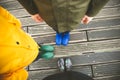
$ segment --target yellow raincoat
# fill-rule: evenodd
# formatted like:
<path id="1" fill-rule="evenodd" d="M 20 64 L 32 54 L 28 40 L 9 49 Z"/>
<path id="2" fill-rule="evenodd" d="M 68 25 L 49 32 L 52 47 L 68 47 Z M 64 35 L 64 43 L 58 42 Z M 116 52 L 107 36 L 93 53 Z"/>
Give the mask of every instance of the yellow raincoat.
<path id="1" fill-rule="evenodd" d="M 26 70 L 23 68 L 29 65 L 36 57 L 38 54 L 38 48 L 39 48 L 35 41 L 27 34 L 21 29 L 21 25 L 18 19 L 17 19 L 6 10 L 4 8 L 0 7 L 0 80 L 27 80 L 28 74 Z"/>

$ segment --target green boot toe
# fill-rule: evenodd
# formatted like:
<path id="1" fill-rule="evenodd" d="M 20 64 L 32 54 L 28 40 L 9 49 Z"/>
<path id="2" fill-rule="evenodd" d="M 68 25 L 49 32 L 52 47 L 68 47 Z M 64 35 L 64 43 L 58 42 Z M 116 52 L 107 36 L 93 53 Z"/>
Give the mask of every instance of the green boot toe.
<path id="1" fill-rule="evenodd" d="M 48 59 L 52 59 L 54 56 L 53 52 L 42 52 L 41 54 L 41 58 L 48 60 Z"/>
<path id="2" fill-rule="evenodd" d="M 54 47 L 50 45 L 41 45 L 40 47 L 40 51 L 53 52 L 54 51 Z"/>

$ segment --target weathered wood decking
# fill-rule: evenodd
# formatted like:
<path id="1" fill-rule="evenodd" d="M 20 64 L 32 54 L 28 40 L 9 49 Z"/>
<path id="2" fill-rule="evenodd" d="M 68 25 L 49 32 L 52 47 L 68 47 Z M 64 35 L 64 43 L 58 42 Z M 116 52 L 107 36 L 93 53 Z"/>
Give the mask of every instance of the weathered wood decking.
<path id="1" fill-rule="evenodd" d="M 120 80 L 120 0 L 110 0 L 109 2 L 100 12 L 94 19 L 92 22 L 87 25 L 84 25 L 80 24 L 80 26 L 76 29 L 71 32 L 71 38 L 70 43 L 67 47 L 61 46 L 56 46 L 54 42 L 55 34 L 55 33 L 45 22 L 41 23 L 36 23 L 32 20 L 30 16 L 25 10 L 17 1 L 18 0 L 1 0 L 0 5 L 1 5 L 7 9 L 14 15 L 21 20 L 23 27 L 24 30 L 33 36 L 33 37 L 38 43 L 45 44 L 50 44 L 54 46 L 55 48 L 55 55 L 54 59 L 50 60 L 39 60 L 36 62 L 35 62 L 28 66 L 28 70 L 30 75 L 29 78 L 29 80 L 41 80 L 48 75 L 50 75 L 59 72 L 58 68 L 57 67 L 57 62 L 58 58 L 63 57 L 70 57 L 73 63 L 73 67 L 72 70 L 81 72 L 93 77 L 96 80 Z"/>

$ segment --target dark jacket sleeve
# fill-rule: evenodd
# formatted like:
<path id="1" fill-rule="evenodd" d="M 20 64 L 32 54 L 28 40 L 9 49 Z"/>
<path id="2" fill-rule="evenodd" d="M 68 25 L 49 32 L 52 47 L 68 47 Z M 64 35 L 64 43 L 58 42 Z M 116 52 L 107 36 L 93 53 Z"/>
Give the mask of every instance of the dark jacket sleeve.
<path id="1" fill-rule="evenodd" d="M 33 1 L 34 0 L 18 0 L 20 3 L 29 13 L 33 15 L 39 12 L 38 11 L 38 10 L 36 6 Z"/>
<path id="2" fill-rule="evenodd" d="M 105 5 L 109 0 L 91 0 L 89 5 L 88 8 L 86 15 L 90 16 L 91 17 L 96 16 L 94 15 L 98 15 L 97 14 Z"/>

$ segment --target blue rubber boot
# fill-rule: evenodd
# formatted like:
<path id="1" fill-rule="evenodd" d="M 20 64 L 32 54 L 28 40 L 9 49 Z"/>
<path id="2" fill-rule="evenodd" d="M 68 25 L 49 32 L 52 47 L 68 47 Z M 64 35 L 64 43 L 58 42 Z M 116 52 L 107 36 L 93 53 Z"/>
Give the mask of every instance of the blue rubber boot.
<path id="1" fill-rule="evenodd" d="M 61 44 L 65 46 L 67 46 L 69 42 L 70 38 L 70 32 L 66 32 L 63 34 L 62 43 Z"/>
<path id="2" fill-rule="evenodd" d="M 61 45 L 62 37 L 62 33 L 56 33 L 56 37 L 55 42 L 56 40 L 56 45 Z"/>

